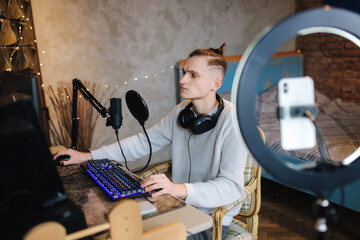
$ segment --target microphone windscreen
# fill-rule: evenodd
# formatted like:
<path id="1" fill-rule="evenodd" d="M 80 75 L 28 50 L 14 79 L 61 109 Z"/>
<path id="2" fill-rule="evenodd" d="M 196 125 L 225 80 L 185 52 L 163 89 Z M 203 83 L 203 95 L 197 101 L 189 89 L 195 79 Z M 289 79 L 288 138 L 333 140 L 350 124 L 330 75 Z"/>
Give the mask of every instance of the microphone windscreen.
<path id="1" fill-rule="evenodd" d="M 140 94 L 133 90 L 129 90 L 126 94 L 126 102 L 129 110 L 134 117 L 134 118 L 138 120 L 141 126 L 142 125 L 143 126 L 145 122 L 148 118 L 149 117 L 149 113 L 147 105 L 143 98 L 142 98 Z"/>

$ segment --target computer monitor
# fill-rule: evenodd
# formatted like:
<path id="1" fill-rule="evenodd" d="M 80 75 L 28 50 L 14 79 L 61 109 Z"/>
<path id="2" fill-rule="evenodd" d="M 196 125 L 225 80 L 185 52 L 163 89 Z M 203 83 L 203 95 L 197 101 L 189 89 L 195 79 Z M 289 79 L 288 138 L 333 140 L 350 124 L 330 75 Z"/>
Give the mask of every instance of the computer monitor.
<path id="1" fill-rule="evenodd" d="M 3 71 L 5 72 L 0 72 L 0 97 L 7 97 L 10 102 L 15 102 L 21 99 L 28 97 L 32 98 L 32 103 L 36 113 L 36 116 L 40 119 L 41 128 L 44 132 L 44 126 L 42 114 L 42 109 L 40 99 L 38 79 L 36 77 L 25 75 L 18 73 Z"/>
<path id="2" fill-rule="evenodd" d="M 0 222 L 1 228 L 7 225 L 6 232 L 12 231 L 12 235 L 17 234 L 43 219 L 44 217 L 39 217 L 39 212 L 49 209 L 62 202 L 67 198 L 60 178 L 54 163 L 43 132 L 40 128 L 40 125 L 33 106 L 33 102 L 29 98 L 0 107 L 0 162 L 1 166 L 0 183 Z"/>

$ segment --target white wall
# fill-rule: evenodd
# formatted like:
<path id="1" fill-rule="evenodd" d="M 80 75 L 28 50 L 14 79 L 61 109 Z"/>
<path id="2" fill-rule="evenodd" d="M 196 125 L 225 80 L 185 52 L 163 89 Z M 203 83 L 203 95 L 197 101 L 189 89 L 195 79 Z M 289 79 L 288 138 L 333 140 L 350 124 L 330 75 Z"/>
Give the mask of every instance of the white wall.
<path id="1" fill-rule="evenodd" d="M 40 56 L 42 78 L 46 88 L 50 84 L 55 85 L 59 81 L 69 81 L 76 77 L 82 80 L 95 81 L 103 85 L 108 84 L 111 88 L 119 87 L 114 97 L 119 97 L 123 99 L 123 125 L 120 131 L 120 138 L 142 131 L 137 122 L 133 119 L 125 105 L 125 94 L 128 90 L 133 89 L 139 92 L 147 102 L 150 112 L 150 117 L 146 124 L 149 128 L 176 105 L 176 86 L 173 67 L 180 59 L 186 58 L 189 52 L 197 48 L 218 47 L 226 41 L 225 55 L 241 55 L 253 39 L 263 28 L 294 12 L 295 6 L 295 0 L 192 0 L 45 0 L 32 0 L 34 22 Z M 105 120 L 100 118 L 97 125 L 93 149 L 103 144 L 115 141 L 113 130 L 105 127 Z M 159 161 L 167 158 L 166 154 L 154 155 L 154 161 Z M 285 50 L 294 50 L 294 44 L 290 44 Z"/>

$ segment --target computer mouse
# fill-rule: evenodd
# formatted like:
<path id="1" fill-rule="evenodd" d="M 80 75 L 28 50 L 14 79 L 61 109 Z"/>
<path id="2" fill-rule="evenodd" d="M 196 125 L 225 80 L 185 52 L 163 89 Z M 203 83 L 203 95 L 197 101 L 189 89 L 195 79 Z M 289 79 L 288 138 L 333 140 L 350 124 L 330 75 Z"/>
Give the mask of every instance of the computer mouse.
<path id="1" fill-rule="evenodd" d="M 67 161 L 71 158 L 70 157 L 69 155 L 62 155 L 58 157 L 54 160 L 54 164 L 57 166 L 61 165 L 60 161 Z"/>

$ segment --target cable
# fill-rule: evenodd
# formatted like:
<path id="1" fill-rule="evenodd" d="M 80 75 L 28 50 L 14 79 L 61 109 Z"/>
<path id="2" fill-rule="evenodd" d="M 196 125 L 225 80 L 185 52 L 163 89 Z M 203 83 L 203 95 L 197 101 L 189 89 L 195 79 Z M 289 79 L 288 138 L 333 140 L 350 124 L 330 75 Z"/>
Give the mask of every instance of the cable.
<path id="1" fill-rule="evenodd" d="M 115 131 L 116 138 L 121 151 L 123 157 L 125 161 L 125 165 L 126 167 L 130 172 L 137 173 L 141 172 L 147 168 L 150 162 L 152 155 L 152 148 L 150 140 L 145 128 L 143 124 L 142 126 L 143 130 L 147 139 L 149 144 L 150 152 L 148 160 L 145 166 L 141 169 L 137 171 L 132 171 L 128 168 L 127 164 L 127 160 L 125 156 L 119 140 L 118 133 Z"/>
<path id="2" fill-rule="evenodd" d="M 189 172 L 188 179 L 188 183 L 190 183 L 191 175 L 191 162 L 190 147 L 190 143 L 189 145 L 190 139 L 194 134 L 191 134 L 188 139 L 187 145 L 188 147 L 189 165 Z"/>
<path id="3" fill-rule="evenodd" d="M 117 142 L 119 146 L 123 157 L 125 161 L 125 165 L 128 170 L 130 171 L 127 165 L 127 161 L 122 149 L 118 136 L 119 135 L 115 133 L 117 140 Z"/>
<path id="4" fill-rule="evenodd" d="M 318 148 L 320 153 L 321 158 L 323 162 L 333 162 L 329 160 L 329 157 L 326 151 L 325 143 L 323 139 L 323 137 L 318 126 L 317 125 L 315 121 L 315 117 L 312 114 L 310 110 L 306 110 L 308 111 L 305 111 L 305 116 L 309 118 L 312 122 L 314 125 L 316 129 L 316 136 L 318 140 L 319 144 Z"/>
<path id="5" fill-rule="evenodd" d="M 325 145 L 322 134 L 321 134 L 320 130 L 315 122 L 315 118 L 309 110 L 305 111 L 305 116 L 309 118 L 313 123 L 316 129 L 316 132 L 317 138 L 319 142 L 319 149 L 322 161 L 322 163 L 332 163 L 333 165 L 337 165 L 332 161 L 330 161 L 330 159 L 327 153 Z M 339 214 L 336 213 L 336 211 L 335 207 L 328 209 L 327 210 L 324 214 L 325 215 L 325 219 L 329 219 L 329 217 L 331 218 L 331 222 L 333 225 L 334 229 L 332 232 L 330 240 L 331 239 L 336 239 L 337 227 L 337 222 L 343 206 L 345 197 L 344 188 L 343 186 L 340 190 L 340 196 L 341 194 L 340 201 L 340 207 L 338 212 Z M 324 167 L 326 166 L 321 166 Z"/>

